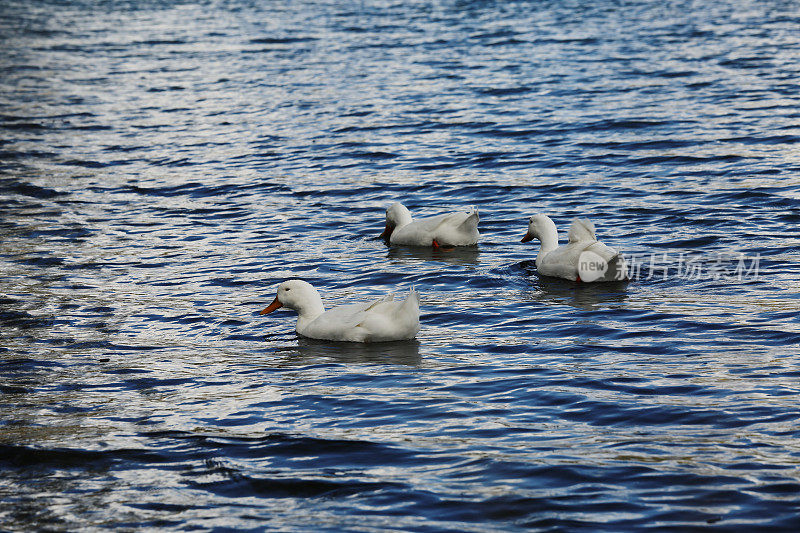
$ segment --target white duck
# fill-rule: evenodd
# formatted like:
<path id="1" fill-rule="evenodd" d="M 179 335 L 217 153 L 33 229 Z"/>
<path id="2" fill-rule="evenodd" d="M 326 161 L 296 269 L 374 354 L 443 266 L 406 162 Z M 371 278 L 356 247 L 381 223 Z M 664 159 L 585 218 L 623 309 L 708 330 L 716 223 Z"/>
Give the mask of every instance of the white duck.
<path id="1" fill-rule="evenodd" d="M 480 236 L 477 228 L 479 220 L 478 211 L 473 207 L 468 211 L 461 211 L 415 220 L 414 221 L 408 209 L 399 203 L 395 202 L 386 209 L 386 227 L 381 236 L 392 244 L 416 246 L 467 246 L 476 244 Z"/>
<path id="2" fill-rule="evenodd" d="M 563 278 L 574 281 L 582 281 L 586 282 L 623 280 L 627 278 L 627 266 L 623 256 L 616 250 L 598 241 L 596 237 L 594 224 L 586 218 L 575 218 L 568 232 L 568 244 L 558 247 L 558 234 L 555 224 L 547 215 L 537 214 L 530 218 L 528 230 L 521 242 L 527 242 L 535 238 L 540 239 L 541 247 L 536 259 L 537 271 L 542 275 Z"/>
<path id="3" fill-rule="evenodd" d="M 405 300 L 401 302 L 394 301 L 391 294 L 377 300 L 370 302 L 338 306 L 326 311 L 318 291 L 310 284 L 302 280 L 292 279 L 279 284 L 275 300 L 259 314 L 265 315 L 283 306 L 296 310 L 298 314 L 296 329 L 297 333 L 303 336 L 320 340 L 362 342 L 376 342 L 406 340 L 414 338 L 420 329 L 419 320 L 419 294 L 414 289 L 410 290 Z"/>

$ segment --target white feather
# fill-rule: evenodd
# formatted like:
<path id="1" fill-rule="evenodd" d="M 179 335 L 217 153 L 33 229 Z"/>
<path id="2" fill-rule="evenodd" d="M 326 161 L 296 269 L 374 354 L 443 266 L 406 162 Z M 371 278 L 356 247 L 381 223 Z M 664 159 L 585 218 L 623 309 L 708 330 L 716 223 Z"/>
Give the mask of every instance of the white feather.
<path id="1" fill-rule="evenodd" d="M 299 280 L 289 280 L 278 286 L 278 294 L 276 298 L 282 305 L 298 311 L 297 333 L 306 337 L 323 340 L 359 342 L 377 342 L 414 339 L 420 328 L 419 321 L 419 294 L 412 288 L 404 301 L 395 301 L 393 295 L 389 294 L 374 301 L 338 306 L 326 311 L 318 292 L 307 282 Z"/>
<path id="2" fill-rule="evenodd" d="M 390 231 L 389 242 L 393 244 L 416 246 L 430 246 L 434 243 L 445 246 L 467 246 L 477 244 L 480 237 L 478 229 L 479 216 L 477 208 L 473 207 L 466 211 L 460 211 L 414 220 L 408 210 L 398 202 L 387 208 L 387 227 Z"/>
<path id="3" fill-rule="evenodd" d="M 542 275 L 589 282 L 598 281 L 610 281 L 627 279 L 627 266 L 623 257 L 618 251 L 596 240 L 595 227 L 590 220 L 583 218 L 575 218 L 568 232 L 568 243 L 562 246 L 558 246 L 558 233 L 555 225 L 550 218 L 541 213 L 530 217 L 528 232 L 523 242 L 534 238 L 541 240 L 541 247 L 536 259 L 537 271 Z"/>

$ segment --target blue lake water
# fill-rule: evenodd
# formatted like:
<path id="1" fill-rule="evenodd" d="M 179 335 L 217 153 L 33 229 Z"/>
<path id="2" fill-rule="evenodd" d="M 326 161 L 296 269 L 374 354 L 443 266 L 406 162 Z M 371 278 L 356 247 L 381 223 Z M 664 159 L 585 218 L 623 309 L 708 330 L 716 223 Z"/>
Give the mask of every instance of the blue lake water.
<path id="1" fill-rule="evenodd" d="M 731 1 L 297 1 L 131 2 L 8 0 L 0 4 L 0 527 L 8 531 L 103 529 L 342 531 L 445 531 L 798 530 L 800 526 L 800 233 L 800 12 L 795 1 Z M 422 296 L 422 329 L 414 342 L 365 345 L 325 343 L 296 337 L 292 312 L 257 315 L 274 297 L 277 282 L 298 276 L 316 285 L 330 306 L 418 288 Z M 538 277 L 535 266 L 536 243 L 519 243 L 535 212 L 549 213 L 563 233 L 575 215 L 592 218 L 603 241 L 624 251 L 637 269 L 630 283 L 580 284 Z M 387 247 L 380 239 L 386 205 L 400 200 L 419 216 L 477 205 L 483 239 L 477 248 L 453 251 Z"/>

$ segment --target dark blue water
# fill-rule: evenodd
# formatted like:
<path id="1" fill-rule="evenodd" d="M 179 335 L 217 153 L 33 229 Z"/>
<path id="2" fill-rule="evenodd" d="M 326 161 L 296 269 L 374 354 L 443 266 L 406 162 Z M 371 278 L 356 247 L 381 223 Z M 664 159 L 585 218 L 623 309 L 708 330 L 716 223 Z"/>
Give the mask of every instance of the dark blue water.
<path id="1" fill-rule="evenodd" d="M 777 1 L 307 2 L 3 1 L 0 10 L 0 530 L 106 530 L 450 531 L 797 530 L 800 526 L 800 235 L 800 16 L 796 3 Z M 312 282 L 331 305 L 417 288 L 422 294 L 422 330 L 415 342 L 356 347 L 297 339 L 292 313 L 256 314 L 273 298 L 276 283 L 294 275 Z M 624 251 L 637 267 L 633 282 L 591 285 L 539 279 L 533 261 L 538 246 L 520 243 L 529 215 L 547 212 L 564 231 L 574 215 L 592 218 L 603 241 Z M 378 238 L 387 204 L 400 200 L 419 216 L 477 204 L 484 241 L 465 252 L 388 248 Z"/>

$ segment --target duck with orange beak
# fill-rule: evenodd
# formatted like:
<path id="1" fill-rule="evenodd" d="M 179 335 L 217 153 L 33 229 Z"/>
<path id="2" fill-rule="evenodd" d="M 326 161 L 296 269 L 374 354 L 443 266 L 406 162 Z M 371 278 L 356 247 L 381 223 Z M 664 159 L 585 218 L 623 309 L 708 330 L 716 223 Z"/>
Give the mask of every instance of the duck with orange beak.
<path id="1" fill-rule="evenodd" d="M 321 297 L 316 289 L 310 284 L 301 280 L 295 279 L 282 282 L 278 287 L 277 294 L 272 303 L 261 311 L 260 315 L 266 315 L 284 306 L 298 312 L 296 330 L 299 335 L 320 340 L 355 342 L 382 342 L 414 339 L 420 328 L 419 319 L 419 295 L 416 290 L 411 289 L 404 301 L 395 301 L 391 294 L 375 301 L 338 306 L 326 311 Z"/>
<path id="2" fill-rule="evenodd" d="M 627 265 L 624 258 L 620 252 L 598 241 L 595 234 L 595 226 L 590 220 L 583 218 L 574 219 L 568 233 L 568 243 L 560 247 L 557 229 L 553 221 L 543 213 L 530 216 L 528 230 L 521 242 L 527 242 L 537 238 L 541 244 L 536 260 L 537 271 L 541 275 L 561 278 L 581 282 L 622 281 L 628 278 Z"/>

